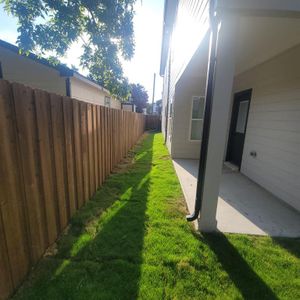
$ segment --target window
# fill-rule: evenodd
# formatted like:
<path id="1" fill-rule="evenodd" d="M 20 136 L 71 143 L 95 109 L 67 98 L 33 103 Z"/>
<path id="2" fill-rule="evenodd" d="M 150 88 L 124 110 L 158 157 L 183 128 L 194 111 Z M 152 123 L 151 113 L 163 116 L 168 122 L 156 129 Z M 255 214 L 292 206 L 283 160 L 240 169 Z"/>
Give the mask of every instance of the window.
<path id="1" fill-rule="evenodd" d="M 205 98 L 203 97 L 193 96 L 192 101 L 192 112 L 191 123 L 190 140 L 195 141 L 200 141 L 202 136 L 203 119 L 204 111 L 204 104 Z"/>
<path id="2" fill-rule="evenodd" d="M 246 101 L 241 101 L 239 105 L 238 118 L 237 117 L 236 131 L 237 133 L 241 133 L 243 134 L 245 133 L 247 118 L 249 104 L 249 100 L 244 100 Z"/>
<path id="3" fill-rule="evenodd" d="M 105 96 L 105 106 L 107 107 L 111 107 L 111 97 L 107 96 Z"/>

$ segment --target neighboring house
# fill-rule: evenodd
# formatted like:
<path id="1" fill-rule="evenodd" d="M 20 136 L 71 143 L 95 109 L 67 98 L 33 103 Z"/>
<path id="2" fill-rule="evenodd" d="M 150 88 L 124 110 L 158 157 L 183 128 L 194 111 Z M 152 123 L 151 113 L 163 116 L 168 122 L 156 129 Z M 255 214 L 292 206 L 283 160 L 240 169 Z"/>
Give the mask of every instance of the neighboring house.
<path id="1" fill-rule="evenodd" d="M 300 211 L 300 0 L 220 0 L 216 1 L 202 0 L 165 0 L 163 39 L 160 75 L 164 77 L 164 85 L 162 115 L 162 129 L 171 156 L 175 159 L 200 159 L 196 204 L 190 220 L 194 220 L 201 211 L 199 223 L 200 229 L 209 231 L 217 229 L 216 218 L 218 198 L 224 160 L 250 179 L 296 210 Z"/>
<path id="2" fill-rule="evenodd" d="M 28 55 L 19 55 L 19 48 L 0 39 L 0 78 L 15 82 L 21 83 L 28 86 L 44 90 L 64 96 L 69 96 L 76 99 L 110 107 L 120 109 L 121 105 L 120 101 L 111 96 L 108 90 L 107 90 L 98 84 L 75 71 L 61 64 L 57 65 L 50 64 L 48 60 L 38 57 L 31 53 Z"/>
<path id="3" fill-rule="evenodd" d="M 126 111 L 135 112 L 136 112 L 136 105 L 132 104 L 134 103 L 128 102 L 122 102 L 121 105 L 121 109 Z"/>

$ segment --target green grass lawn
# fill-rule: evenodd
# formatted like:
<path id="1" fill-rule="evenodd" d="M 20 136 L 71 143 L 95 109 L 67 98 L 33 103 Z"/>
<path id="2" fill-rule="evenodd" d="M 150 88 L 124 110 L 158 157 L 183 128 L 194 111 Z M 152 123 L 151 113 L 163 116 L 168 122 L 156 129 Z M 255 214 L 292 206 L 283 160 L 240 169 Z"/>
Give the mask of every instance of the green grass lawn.
<path id="1" fill-rule="evenodd" d="M 131 154 L 132 162 L 121 165 L 96 194 L 77 214 L 72 220 L 69 231 L 61 238 L 52 254 L 43 258 L 16 295 L 15 299 L 134 299 L 288 299 L 294 300 L 300 299 L 300 239 L 275 239 L 242 235 L 207 234 L 203 235 L 197 234 L 185 219 L 186 210 L 181 189 L 163 141 L 161 134 L 149 134 L 136 148 Z"/>

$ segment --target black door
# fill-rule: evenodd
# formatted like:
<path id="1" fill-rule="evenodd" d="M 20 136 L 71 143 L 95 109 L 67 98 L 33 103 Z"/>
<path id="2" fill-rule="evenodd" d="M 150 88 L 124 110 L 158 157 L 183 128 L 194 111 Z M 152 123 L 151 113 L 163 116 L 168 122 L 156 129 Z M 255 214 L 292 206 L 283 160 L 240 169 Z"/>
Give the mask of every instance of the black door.
<path id="1" fill-rule="evenodd" d="M 242 92 L 237 93 L 234 97 L 234 101 L 232 111 L 231 123 L 228 143 L 226 160 L 232 163 L 240 168 L 242 159 L 245 138 L 249 109 L 250 105 L 252 90 L 247 90 Z"/>

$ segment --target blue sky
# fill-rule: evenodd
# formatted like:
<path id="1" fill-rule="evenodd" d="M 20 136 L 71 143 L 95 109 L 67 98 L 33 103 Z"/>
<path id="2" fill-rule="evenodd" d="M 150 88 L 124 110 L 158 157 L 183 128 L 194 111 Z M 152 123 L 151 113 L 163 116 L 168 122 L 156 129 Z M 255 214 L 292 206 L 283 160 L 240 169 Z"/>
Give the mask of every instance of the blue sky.
<path id="1" fill-rule="evenodd" d="M 134 23 L 136 47 L 135 54 L 132 60 L 122 62 L 125 75 L 129 78 L 130 82 L 143 84 L 148 92 L 150 102 L 152 98 L 152 92 L 153 76 L 154 72 L 157 73 L 155 100 L 161 99 L 162 85 L 162 80 L 159 75 L 160 54 L 161 46 L 162 29 L 163 19 L 163 8 L 164 0 L 138 0 L 136 4 L 136 14 L 134 18 Z M 4 10 L 2 5 L 0 5 L 0 39 L 7 41 L 11 43 L 15 44 L 17 37 L 17 20 L 10 16 L 8 16 Z M 65 64 L 78 66 L 79 63 L 78 58 L 80 55 L 80 49 L 78 49 L 78 45 L 73 45 L 64 58 L 61 59 Z M 88 73 L 85 69 L 80 71 L 84 74 Z"/>

